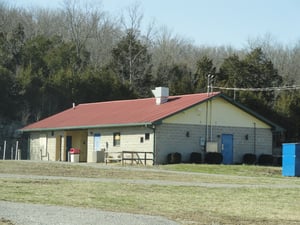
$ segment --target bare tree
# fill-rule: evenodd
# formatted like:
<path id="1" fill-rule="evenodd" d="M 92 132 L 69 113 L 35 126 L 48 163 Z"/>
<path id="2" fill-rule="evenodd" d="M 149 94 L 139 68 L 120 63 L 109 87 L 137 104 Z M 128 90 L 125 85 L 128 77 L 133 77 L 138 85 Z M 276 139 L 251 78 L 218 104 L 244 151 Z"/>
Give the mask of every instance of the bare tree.
<path id="1" fill-rule="evenodd" d="M 169 66 L 175 64 L 189 64 L 190 60 L 194 55 L 189 53 L 192 53 L 193 48 L 190 42 L 179 36 L 172 33 L 173 32 L 163 25 L 158 31 L 156 37 L 154 41 L 154 46 L 152 50 L 153 58 L 153 63 L 154 65 L 153 70 L 157 73 L 158 65 L 163 66 Z M 163 76 L 161 73 L 156 75 L 159 76 Z"/>
<path id="2" fill-rule="evenodd" d="M 6 23 L 7 23 L 7 15 L 6 11 L 7 11 L 6 9 L 7 7 L 4 2 L 0 2 L 0 31 L 3 31 Z"/>
<path id="3" fill-rule="evenodd" d="M 37 9 L 33 11 L 33 16 L 35 20 L 35 30 L 36 34 L 45 36 L 50 37 L 55 35 L 67 38 L 67 32 L 63 25 L 65 20 L 65 16 L 62 10 L 57 10 L 41 9 Z"/>
<path id="4" fill-rule="evenodd" d="M 123 34 L 119 25 L 117 22 L 104 13 L 102 13 L 100 17 L 100 18 L 97 29 L 92 32 L 94 32 L 93 36 L 94 37 L 87 40 L 87 48 L 90 53 L 91 61 L 92 65 L 96 68 L 100 68 L 108 64 L 111 60 L 111 52 L 112 50 L 120 39 L 122 35 Z"/>
<path id="5" fill-rule="evenodd" d="M 139 35 L 140 33 L 141 28 L 141 24 L 143 17 L 143 13 L 141 13 L 141 7 L 140 3 L 137 2 L 131 5 L 126 8 L 126 13 L 121 16 L 121 24 L 125 31 L 128 30 L 132 30 L 134 33 L 134 35 Z"/>
<path id="6" fill-rule="evenodd" d="M 86 45 L 88 39 L 93 37 L 93 31 L 96 30 L 99 22 L 99 15 L 98 8 L 93 5 L 93 7 L 89 6 L 88 4 L 84 5 L 79 1 L 75 0 L 64 0 L 64 10 L 66 18 L 65 25 L 66 29 L 69 33 L 70 39 L 75 43 L 77 55 L 79 56 L 81 51 Z"/>
<path id="7" fill-rule="evenodd" d="M 28 23 L 28 19 L 30 18 L 30 14 L 26 12 L 26 10 L 14 7 L 9 6 L 8 4 L 1 3 L 0 6 L 0 28 L 2 32 L 7 33 L 11 32 L 12 29 L 18 26 L 18 24 L 23 24 L 21 25 L 25 28 L 25 32 L 27 31 L 26 26 Z"/>

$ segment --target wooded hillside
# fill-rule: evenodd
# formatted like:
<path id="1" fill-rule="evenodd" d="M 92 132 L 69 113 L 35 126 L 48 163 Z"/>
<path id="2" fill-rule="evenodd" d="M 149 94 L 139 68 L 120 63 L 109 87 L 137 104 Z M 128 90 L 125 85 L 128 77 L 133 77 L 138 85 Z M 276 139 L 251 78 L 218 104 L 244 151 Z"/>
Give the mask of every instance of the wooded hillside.
<path id="1" fill-rule="evenodd" d="M 70 107 L 75 103 L 102 101 L 148 97 L 152 96 L 150 90 L 157 86 L 169 86 L 171 95 L 191 93 L 206 92 L 209 74 L 211 83 L 214 87 L 235 88 L 259 88 L 292 86 L 300 83 L 300 41 L 294 46 L 284 46 L 276 42 L 269 35 L 250 40 L 244 49 L 235 49 L 229 46 L 197 46 L 184 38 L 175 35 L 166 28 L 159 28 L 152 25 L 144 32 L 141 28 L 143 14 L 137 4 L 124 10 L 124 14 L 115 19 L 104 9 L 90 6 L 81 7 L 74 1 L 65 1 L 63 7 L 54 11 L 43 9 L 25 9 L 13 7 L 0 1 L 0 124 L 1 132 L 0 141 L 14 136 L 14 129 L 41 119 Z M 245 105 L 286 128 L 288 139 L 299 141 L 300 123 L 298 116 L 300 112 L 300 95 L 297 89 L 288 90 L 278 89 L 266 91 L 235 91 L 214 88 L 214 90 L 220 90 Z"/>

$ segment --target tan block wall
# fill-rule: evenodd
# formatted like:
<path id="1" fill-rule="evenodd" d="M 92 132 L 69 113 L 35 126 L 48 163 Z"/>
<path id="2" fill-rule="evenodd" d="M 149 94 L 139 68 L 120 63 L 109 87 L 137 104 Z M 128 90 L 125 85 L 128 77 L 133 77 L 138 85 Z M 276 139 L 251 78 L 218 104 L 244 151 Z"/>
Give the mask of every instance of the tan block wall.
<path id="1" fill-rule="evenodd" d="M 63 136 L 64 132 L 31 132 L 29 141 L 30 147 L 30 160 L 41 160 L 46 161 L 50 160 L 51 161 L 55 161 L 60 156 L 56 156 L 57 152 L 57 148 L 56 143 L 57 136 Z M 62 143 L 62 150 L 64 146 L 64 143 Z M 64 138 L 61 139 L 64 140 Z"/>
<path id="2" fill-rule="evenodd" d="M 30 138 L 30 159 L 33 160 L 52 160 L 55 156 L 55 146 L 56 140 L 52 137 L 48 137 L 52 134 L 48 132 L 39 133 L 37 132 L 33 133 L 31 133 Z"/>
<path id="3" fill-rule="evenodd" d="M 40 137 L 39 133 L 32 133 L 31 132 L 29 141 L 30 149 L 30 159 L 33 160 L 41 160 L 40 147 Z"/>
<path id="4" fill-rule="evenodd" d="M 88 132 L 88 140 L 87 142 L 88 154 L 95 151 L 94 142 L 94 134 L 100 133 L 101 137 L 100 138 L 100 150 L 103 149 L 115 158 L 116 158 L 120 155 L 122 151 L 132 151 L 153 152 L 153 144 L 154 138 L 152 129 L 144 127 L 125 127 L 121 128 L 117 128 L 90 129 Z M 120 146 L 113 146 L 113 134 L 119 132 L 121 137 Z M 149 140 L 145 140 L 145 133 L 151 134 Z M 143 142 L 141 144 L 141 138 L 143 138 Z"/>
<path id="5" fill-rule="evenodd" d="M 47 140 L 48 138 L 47 145 L 47 150 L 49 155 L 49 160 L 51 161 L 55 161 L 56 155 L 56 136 L 49 134 L 48 135 Z M 46 158 L 43 158 L 43 160 L 48 160 L 48 158 L 44 157 Z"/>

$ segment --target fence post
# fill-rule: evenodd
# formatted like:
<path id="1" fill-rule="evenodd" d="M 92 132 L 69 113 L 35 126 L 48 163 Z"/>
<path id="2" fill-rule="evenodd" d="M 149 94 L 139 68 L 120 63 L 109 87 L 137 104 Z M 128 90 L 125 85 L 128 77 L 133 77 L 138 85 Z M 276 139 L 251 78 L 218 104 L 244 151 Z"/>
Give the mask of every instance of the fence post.
<path id="1" fill-rule="evenodd" d="M 16 159 L 21 160 L 21 149 L 16 150 L 18 151 L 18 158 Z"/>
<path id="2" fill-rule="evenodd" d="M 13 147 L 11 147 L 11 161 L 13 158 Z"/>
<path id="3" fill-rule="evenodd" d="M 18 158 L 18 141 L 16 141 L 16 147 L 15 160 L 19 159 Z"/>
<path id="4" fill-rule="evenodd" d="M 4 142 L 4 147 L 3 156 L 3 160 L 5 160 L 6 148 L 6 139 Z"/>

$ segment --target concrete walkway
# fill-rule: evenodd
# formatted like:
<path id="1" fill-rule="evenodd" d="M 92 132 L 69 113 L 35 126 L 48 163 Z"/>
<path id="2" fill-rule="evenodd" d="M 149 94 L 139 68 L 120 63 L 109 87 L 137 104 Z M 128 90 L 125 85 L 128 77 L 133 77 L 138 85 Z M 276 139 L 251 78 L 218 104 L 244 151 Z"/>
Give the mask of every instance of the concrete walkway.
<path id="1" fill-rule="evenodd" d="M 78 208 L 59 206 L 50 206 L 38 204 L 17 203 L 2 201 L 0 201 L 0 219 L 4 218 L 11 221 L 17 225 L 95 225 L 99 224 L 104 225 L 178 225 L 178 223 L 159 216 L 150 216 L 134 214 L 110 212 L 93 209 Z"/>

